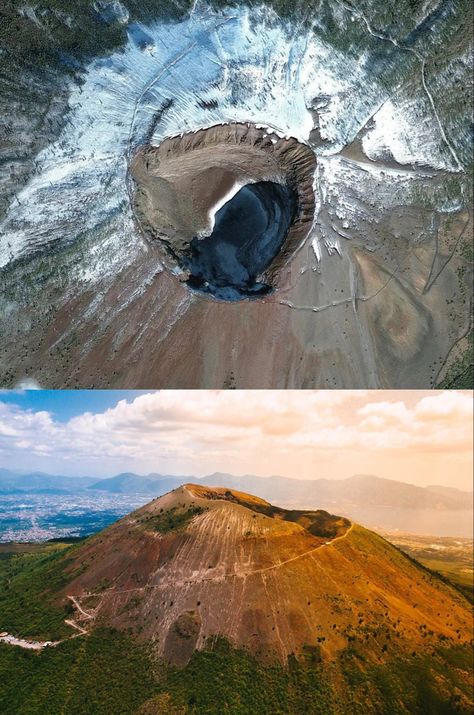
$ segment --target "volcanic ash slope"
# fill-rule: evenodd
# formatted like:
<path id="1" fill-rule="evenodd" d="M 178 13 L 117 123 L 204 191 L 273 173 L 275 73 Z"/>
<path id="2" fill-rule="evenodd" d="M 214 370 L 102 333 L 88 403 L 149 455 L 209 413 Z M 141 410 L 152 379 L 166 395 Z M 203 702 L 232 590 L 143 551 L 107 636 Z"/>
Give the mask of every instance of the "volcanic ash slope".
<path id="1" fill-rule="evenodd" d="M 187 484 L 155 500 L 90 539 L 77 550 L 68 568 L 72 578 L 59 597 L 63 602 L 74 597 L 77 621 L 89 630 L 101 624 L 135 633 L 139 639 L 152 643 L 157 654 L 178 665 L 186 664 L 195 649 L 203 649 L 212 637 L 223 635 L 234 645 L 248 648 L 254 655 L 286 662 L 288 655 L 309 652 L 330 661 L 350 644 L 358 643 L 370 660 L 379 661 L 395 653 L 410 654 L 421 646 L 426 652 L 442 643 L 467 643 L 471 638 L 471 617 L 467 602 L 456 591 L 420 567 L 380 537 L 346 519 L 323 512 L 286 511 L 257 498 L 235 491 Z"/>

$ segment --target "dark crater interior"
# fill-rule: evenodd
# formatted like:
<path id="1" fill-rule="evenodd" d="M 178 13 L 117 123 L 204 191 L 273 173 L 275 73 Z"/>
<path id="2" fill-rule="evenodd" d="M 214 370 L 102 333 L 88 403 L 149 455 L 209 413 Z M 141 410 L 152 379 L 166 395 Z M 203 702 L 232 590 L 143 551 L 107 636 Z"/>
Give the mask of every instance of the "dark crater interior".
<path id="1" fill-rule="evenodd" d="M 190 254 L 182 258 L 181 263 L 191 273 L 187 283 L 193 289 L 210 294 L 221 300 L 240 300 L 250 297 L 256 297 L 271 291 L 271 286 L 257 281 L 258 276 L 266 270 L 280 250 L 297 212 L 298 204 L 296 193 L 290 187 L 272 182 L 260 182 L 243 186 L 239 192 L 216 213 L 214 230 L 211 235 L 203 239 L 194 238 L 190 244 Z"/>

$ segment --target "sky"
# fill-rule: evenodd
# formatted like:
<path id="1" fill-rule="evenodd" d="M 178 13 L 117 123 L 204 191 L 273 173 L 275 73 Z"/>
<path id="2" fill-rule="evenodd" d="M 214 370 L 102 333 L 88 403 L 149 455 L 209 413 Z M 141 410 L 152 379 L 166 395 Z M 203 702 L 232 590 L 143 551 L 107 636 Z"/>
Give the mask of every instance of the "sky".
<path id="1" fill-rule="evenodd" d="M 111 476 L 124 471 L 199 476 L 219 471 L 235 474 L 280 475 L 295 478 L 343 478 L 363 473 L 425 486 L 436 484 L 472 490 L 473 393 L 469 391 L 328 391 L 182 391 L 178 390 L 147 392 L 119 391 L 70 391 L 20 390 L 0 392 L 0 467 L 21 471 L 37 471 L 67 475 Z"/>

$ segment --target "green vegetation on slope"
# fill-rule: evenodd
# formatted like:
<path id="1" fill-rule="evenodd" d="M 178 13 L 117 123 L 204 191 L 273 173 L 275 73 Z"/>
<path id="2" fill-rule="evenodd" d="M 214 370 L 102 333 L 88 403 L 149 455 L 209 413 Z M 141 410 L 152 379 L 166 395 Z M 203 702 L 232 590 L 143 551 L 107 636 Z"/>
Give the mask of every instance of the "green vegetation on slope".
<path id="1" fill-rule="evenodd" d="M 335 661 L 322 661 L 318 648 L 307 649 L 305 656 L 290 656 L 287 667 L 261 660 L 240 649 L 234 649 L 223 638 L 209 641 L 206 650 L 194 653 L 189 663 L 182 669 L 170 666 L 155 658 L 147 646 L 122 633 L 99 627 L 89 635 L 72 638 L 53 648 L 48 648 L 39 653 L 0 643 L 0 712 L 30 715 L 165 715 L 337 715 L 355 714 L 400 715 L 458 715 L 471 712 L 470 675 L 472 671 L 472 654 L 469 646 L 454 646 L 440 643 L 435 652 L 417 647 L 411 655 L 403 657 L 395 647 L 386 663 L 369 661 L 362 642 L 354 639 Z M 71 576 L 63 573 L 76 546 L 44 545 L 43 551 L 24 554 L 0 561 L 0 629 L 25 637 L 49 639 L 71 634 L 63 622 L 65 612 L 51 604 L 51 592 L 61 587 Z M 405 560 L 405 555 L 395 552 L 395 558 Z M 375 540 L 383 548 L 382 538 Z"/>
<path id="2" fill-rule="evenodd" d="M 127 40 L 125 27 L 110 11 L 113 2 L 88 0 L 39 0 L 29 5 L 22 0 L 3 0 L 0 9 L 0 46 L 13 56 L 38 63 L 55 64 L 61 51 L 76 58 L 89 55 L 101 55 L 122 46 Z M 403 41 L 415 30 L 423 15 L 424 0 L 401 0 L 396 6 L 371 0 L 360 3 L 345 2 L 344 8 L 340 2 L 329 3 L 318 0 L 267 0 L 266 4 L 282 18 L 295 21 L 304 27 L 315 26 L 321 36 L 334 46 L 346 51 L 359 52 L 373 41 L 363 20 L 359 16 L 361 10 L 370 21 L 375 30 Z M 186 16 L 194 6 L 192 0 L 125 0 L 124 4 L 129 14 L 129 21 L 146 23 L 155 20 L 176 20 Z M 456 12 L 452 13 L 453 35 L 463 29 L 468 34 L 470 15 L 468 5 L 456 1 Z M 216 9 L 241 5 L 254 6 L 254 0 L 210 0 L 209 4 Z M 353 16 L 357 21 L 351 22 Z"/>
<path id="3" fill-rule="evenodd" d="M 30 6 L 22 0 L 3 0 L 0 9 L 0 46 L 11 56 L 38 64 L 53 65 L 62 60 L 62 52 L 78 59 L 85 56 L 99 56 L 122 46 L 128 40 L 124 25 L 111 17 L 106 21 L 100 10 L 101 5 L 106 6 L 106 2 L 96 3 L 92 0 L 38 0 Z M 189 11 L 192 6 L 191 0 L 182 0 L 179 5 L 171 0 L 127 0 L 125 4 L 130 14 L 130 21 L 140 21 L 145 22 L 155 19 L 175 19 Z"/>
<path id="4" fill-rule="evenodd" d="M 474 588 L 472 571 L 468 573 L 463 564 L 455 561 L 447 562 L 442 559 L 426 558 L 422 559 L 418 558 L 418 561 L 432 572 L 442 576 L 444 580 L 455 586 L 471 603 L 474 603 Z"/>
<path id="5" fill-rule="evenodd" d="M 135 712 L 141 703 L 153 694 L 156 688 L 150 669 L 150 663 L 146 650 L 116 632 L 101 630 L 88 637 L 72 639 L 54 648 L 50 648 L 39 654 L 14 647 L 0 644 L 0 712 L 21 715 L 59 715 L 63 713 L 70 715 L 124 715 Z"/>
<path id="6" fill-rule="evenodd" d="M 59 715 L 66 712 L 73 715 L 171 715 L 335 715 L 376 713 L 382 715 L 457 715 L 469 712 L 470 688 L 468 674 L 472 666 L 469 647 L 440 650 L 434 655 L 419 653 L 408 659 L 397 659 L 386 665 L 370 665 L 353 649 L 344 653 L 339 662 L 324 664 L 310 660 L 291 658 L 287 668 L 277 664 L 264 664 L 244 651 L 231 648 L 224 640 L 215 641 L 209 650 L 195 653 L 185 669 L 172 668 L 161 662 L 155 662 L 146 647 L 115 631 L 100 629 L 88 636 L 74 639 L 38 654 L 0 643 L 0 712 L 13 712 L 17 715 Z"/>
<path id="7" fill-rule="evenodd" d="M 89 0 L 77 0 L 73 3 L 67 0 L 42 0 L 34 5 L 34 13 L 29 16 L 23 11 L 27 4 L 19 0 L 6 0 L 0 9 L 0 46 L 12 55 L 41 63 L 49 64 L 57 60 L 59 51 L 74 54 L 94 54 L 100 52 L 100 47 L 112 49 L 121 45 L 125 40 L 124 29 L 118 24 L 108 25 L 101 23 Z"/>
<path id="8" fill-rule="evenodd" d="M 472 603 L 474 602 L 474 560 L 472 540 L 450 537 L 429 537 L 416 535 L 394 534 L 387 534 L 386 538 L 395 546 L 431 572 L 441 576 L 444 581 L 448 582 L 458 590 Z"/>
<path id="9" fill-rule="evenodd" d="M 411 658 L 395 658 L 386 664 L 367 665 L 363 654 L 354 647 L 345 652 L 341 658 L 345 680 L 351 687 L 351 702 L 354 713 L 362 713 L 370 702 L 373 709 L 368 708 L 368 712 L 376 711 L 378 715 L 403 715 L 407 714 L 454 715 L 469 712 L 472 708 L 472 694 L 471 681 L 473 664 L 471 647 L 463 646 L 440 647 L 432 653 L 421 650 L 414 651 Z"/>
<path id="10" fill-rule="evenodd" d="M 205 509 L 198 506 L 191 506 L 183 510 L 178 507 L 174 507 L 165 511 L 161 509 L 161 513 L 155 516 L 147 516 L 137 521 L 146 523 L 147 528 L 151 528 L 161 533 L 167 533 L 171 531 L 176 531 L 185 527 L 194 517 L 204 513 Z"/>
<path id="11" fill-rule="evenodd" d="M 13 635 L 36 639 L 55 640 L 71 635 L 71 628 L 64 623 L 68 610 L 52 604 L 52 595 L 61 589 L 72 577 L 71 573 L 64 573 L 76 546 L 65 547 L 61 544 L 53 547 L 49 545 L 39 552 L 17 555 L 0 560 L 0 631 L 6 631 Z"/>

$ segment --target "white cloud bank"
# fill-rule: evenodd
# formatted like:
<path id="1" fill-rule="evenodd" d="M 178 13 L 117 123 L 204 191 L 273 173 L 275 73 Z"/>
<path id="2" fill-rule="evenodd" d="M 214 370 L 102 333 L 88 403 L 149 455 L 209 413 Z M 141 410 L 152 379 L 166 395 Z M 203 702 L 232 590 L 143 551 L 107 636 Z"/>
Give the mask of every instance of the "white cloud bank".
<path id="1" fill-rule="evenodd" d="M 56 466 L 55 472 L 109 474 L 124 469 L 194 474 L 198 475 L 217 470 L 263 474 L 280 473 L 296 477 L 347 476 L 356 471 L 371 469 L 380 475 L 418 483 L 443 483 L 468 487 L 472 448 L 473 405 L 471 392 L 303 391 L 165 391 L 142 395 L 129 402 L 124 398 L 114 407 L 98 414 L 84 413 L 64 423 L 58 422 L 50 412 L 25 410 L 0 401 L 0 464 L 13 469 L 17 463 L 35 468 Z"/>

